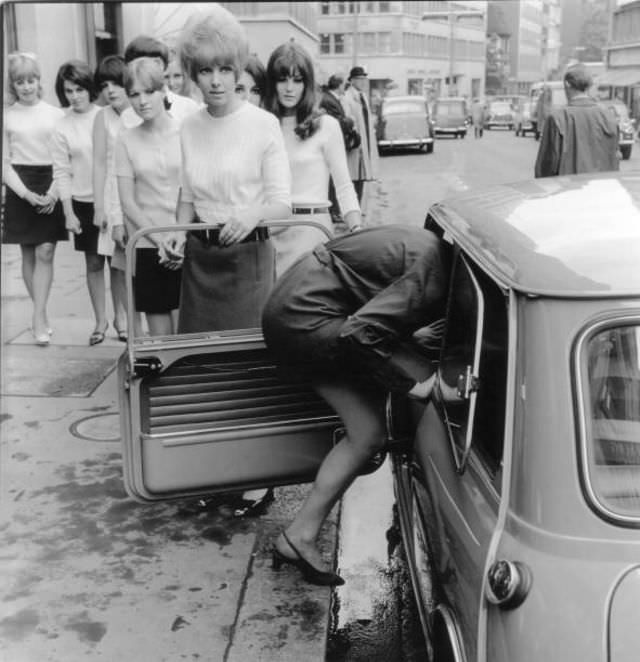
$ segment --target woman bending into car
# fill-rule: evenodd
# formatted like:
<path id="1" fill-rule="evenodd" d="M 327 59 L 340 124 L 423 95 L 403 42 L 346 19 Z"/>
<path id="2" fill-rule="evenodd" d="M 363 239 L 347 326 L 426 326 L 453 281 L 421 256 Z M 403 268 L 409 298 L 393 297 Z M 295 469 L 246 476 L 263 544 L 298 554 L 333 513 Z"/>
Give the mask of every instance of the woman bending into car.
<path id="1" fill-rule="evenodd" d="M 309 582 L 320 585 L 340 585 L 343 578 L 326 568 L 316 542 L 321 527 L 332 508 L 363 467 L 383 446 L 385 439 L 384 401 L 388 390 L 402 392 L 419 399 L 428 399 L 433 385 L 433 375 L 422 381 L 411 376 L 412 371 L 393 354 L 402 342 L 413 338 L 417 341 L 433 340 L 441 325 L 433 323 L 443 317 L 447 288 L 447 259 L 439 239 L 429 231 L 410 227 L 389 225 L 365 230 L 321 244 L 297 261 L 278 281 L 263 314 L 264 338 L 279 365 L 311 383 L 317 392 L 335 409 L 346 429 L 346 436 L 331 450 L 322 463 L 307 499 L 290 525 L 276 540 L 273 552 L 274 569 L 285 563 L 297 566 Z M 432 332 L 417 331 L 430 324 Z"/>

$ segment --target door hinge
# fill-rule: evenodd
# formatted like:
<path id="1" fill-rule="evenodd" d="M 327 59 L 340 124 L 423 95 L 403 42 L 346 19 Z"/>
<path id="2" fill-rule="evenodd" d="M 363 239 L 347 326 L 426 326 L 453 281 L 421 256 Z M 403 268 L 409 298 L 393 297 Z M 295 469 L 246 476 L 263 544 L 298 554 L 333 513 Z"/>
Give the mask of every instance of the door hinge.
<path id="1" fill-rule="evenodd" d="M 163 367 L 162 363 L 159 358 L 153 356 L 149 357 L 139 357 L 135 359 L 132 367 L 131 374 L 132 378 L 141 378 L 153 375 L 159 374 Z"/>

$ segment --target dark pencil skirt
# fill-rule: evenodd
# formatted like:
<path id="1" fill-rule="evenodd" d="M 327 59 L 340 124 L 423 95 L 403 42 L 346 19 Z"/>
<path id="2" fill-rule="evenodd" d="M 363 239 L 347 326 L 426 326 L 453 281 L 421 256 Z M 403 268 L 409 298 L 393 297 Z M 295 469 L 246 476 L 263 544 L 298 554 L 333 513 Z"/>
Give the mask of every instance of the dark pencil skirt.
<path id="1" fill-rule="evenodd" d="M 260 327 L 262 310 L 275 281 L 275 249 L 271 240 L 249 241 L 225 247 L 207 243 L 190 233 L 186 241 L 183 269 L 178 332 L 183 333 Z"/>
<path id="2" fill-rule="evenodd" d="M 72 199 L 72 204 L 73 210 L 80 222 L 82 231 L 81 234 L 74 234 L 74 248 L 78 251 L 97 254 L 98 241 L 100 230 L 97 226 L 93 224 L 94 212 L 94 205 L 90 202 L 83 202 Z"/>
<path id="3" fill-rule="evenodd" d="M 136 259 L 135 276 L 133 282 L 135 307 L 135 311 L 153 314 L 167 313 L 178 308 L 180 299 L 181 270 L 170 270 L 161 265 L 157 248 L 136 248 Z"/>
<path id="4" fill-rule="evenodd" d="M 37 214 L 37 209 L 14 193 L 8 186 L 6 192 L 4 211 L 2 218 L 2 243 L 7 244 L 36 245 L 61 241 L 68 239 L 62 207 L 59 200 L 51 214 Z M 41 166 L 13 165 L 14 169 L 28 189 L 42 195 L 46 193 L 52 183 L 52 166 Z"/>

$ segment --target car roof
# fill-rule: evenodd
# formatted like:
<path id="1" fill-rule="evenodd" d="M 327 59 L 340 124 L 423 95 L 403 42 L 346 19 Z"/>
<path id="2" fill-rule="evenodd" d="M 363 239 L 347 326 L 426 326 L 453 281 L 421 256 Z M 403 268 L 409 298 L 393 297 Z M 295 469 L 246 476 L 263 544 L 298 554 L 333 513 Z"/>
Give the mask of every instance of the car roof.
<path id="1" fill-rule="evenodd" d="M 394 96 L 386 97 L 382 100 L 385 103 L 397 102 L 418 101 L 426 103 L 425 97 L 418 95 L 406 95 L 402 96 Z"/>
<path id="2" fill-rule="evenodd" d="M 573 298 L 627 296 L 640 297 L 640 172 L 593 174 L 543 178 L 491 187 L 456 195 L 432 206 L 430 212 L 449 235 L 497 280 L 518 291 L 533 295 Z"/>

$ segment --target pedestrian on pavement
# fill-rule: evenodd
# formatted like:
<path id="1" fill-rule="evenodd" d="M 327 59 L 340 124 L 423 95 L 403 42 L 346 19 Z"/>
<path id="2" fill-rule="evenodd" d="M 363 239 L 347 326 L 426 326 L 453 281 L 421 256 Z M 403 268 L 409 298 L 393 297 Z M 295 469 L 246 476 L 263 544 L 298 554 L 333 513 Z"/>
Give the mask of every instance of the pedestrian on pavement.
<path id="1" fill-rule="evenodd" d="M 92 72 L 86 63 L 78 60 L 71 60 L 62 64 L 58 71 L 55 86 L 56 93 L 62 107 L 71 109 L 57 124 L 52 135 L 51 150 L 54 176 L 64 211 L 66 228 L 74 234 L 74 248 L 85 255 L 87 285 L 95 319 L 95 326 L 89 338 L 89 345 L 95 345 L 104 341 L 108 324 L 106 316 L 105 256 L 98 254 L 98 241 L 101 230 L 94 224 L 93 183 L 92 171 L 93 165 L 93 123 L 100 109 L 93 103 L 97 97 Z"/>
<path id="2" fill-rule="evenodd" d="M 341 128 L 337 120 L 318 108 L 313 62 L 308 52 L 298 42 L 286 42 L 273 51 L 267 64 L 267 88 L 265 105 L 280 121 L 292 176 L 291 184 L 292 220 L 300 219 L 313 221 L 333 232 L 333 226 L 329 210 L 330 203 L 328 199 L 329 177 L 333 180 L 344 221 L 351 232 L 361 227 L 360 208 L 350 176 Z M 276 270 L 278 276 L 282 275 L 296 260 L 320 242 L 326 241 L 327 236 L 316 227 L 289 227 L 273 235 L 276 248 Z"/>
<path id="3" fill-rule="evenodd" d="M 116 141 L 116 170 L 119 194 L 129 235 L 141 229 L 174 224 L 179 191 L 180 163 L 179 122 L 168 114 L 164 101 L 164 70 L 152 57 L 132 60 L 125 73 L 124 86 L 134 111 L 143 121 L 139 126 L 121 130 Z M 171 312 L 179 307 L 180 283 L 180 270 L 172 264 L 161 264 L 160 259 L 165 255 L 159 250 L 164 238 L 162 234 L 151 234 L 143 237 L 136 243 L 134 287 L 134 310 L 145 314 L 149 333 L 153 336 L 169 336 L 175 333 Z M 142 328 L 135 328 L 135 336 L 142 336 Z"/>
<path id="4" fill-rule="evenodd" d="M 248 42 L 245 31 L 233 14 L 214 3 L 208 12 L 194 14 L 184 28 L 179 45 L 183 67 L 201 90 L 206 107 L 185 119 L 181 129 L 182 164 L 180 197 L 177 209 L 178 223 L 194 223 L 194 230 L 187 233 L 186 245 L 183 232 L 169 238 L 164 244 L 168 259 L 179 260 L 184 247 L 184 261 L 178 331 L 182 333 L 239 328 L 252 328 L 259 325 L 262 308 L 274 281 L 275 251 L 266 228 L 256 227 L 260 221 L 287 218 L 290 214 L 290 172 L 281 131 L 277 121 L 270 113 L 240 98 L 234 91 L 248 60 Z M 198 222 L 221 224 L 214 230 L 196 230 Z"/>
<path id="5" fill-rule="evenodd" d="M 112 236 L 114 225 L 123 225 L 122 212 L 117 187 L 115 168 L 115 141 L 118 133 L 122 127 L 137 125 L 141 120 L 131 109 L 124 85 L 126 66 L 123 57 L 116 55 L 110 55 L 101 60 L 94 75 L 95 86 L 107 103 L 96 116 L 93 128 L 93 169 L 94 223 L 100 230 L 98 241 L 98 254 L 106 256 L 109 266 L 112 303 L 114 312 L 113 326 L 119 340 L 126 343 L 127 335 L 126 290 L 124 266 L 124 253 L 122 247 L 116 244 Z"/>
<path id="6" fill-rule="evenodd" d="M 344 104 L 347 115 L 354 119 L 356 129 L 361 138 L 361 145 L 348 153 L 348 161 L 349 169 L 359 202 L 362 203 L 365 182 L 375 180 L 377 176 L 378 154 L 373 117 L 366 94 L 367 74 L 364 68 L 360 66 L 355 66 L 350 70 L 349 81 L 350 85 L 345 91 Z"/>
<path id="7" fill-rule="evenodd" d="M 250 54 L 247 63 L 236 85 L 236 92 L 243 101 L 247 101 L 259 107 L 263 107 L 266 82 L 266 69 L 256 54 Z"/>
<path id="8" fill-rule="evenodd" d="M 291 523 L 276 540 L 273 552 L 274 569 L 285 563 L 297 566 L 309 582 L 321 585 L 340 585 L 343 578 L 326 568 L 316 542 L 321 527 L 334 505 L 368 461 L 383 448 L 385 438 L 384 402 L 388 391 L 398 391 L 425 400 L 430 394 L 434 379 L 429 370 L 421 377 L 393 354 L 399 345 L 419 330 L 422 338 L 429 338 L 423 327 L 433 324 L 443 316 L 447 285 L 446 255 L 441 241 L 430 231 L 408 226 L 388 225 L 363 230 L 319 245 L 299 261 L 279 280 L 265 308 L 263 319 L 264 339 L 279 365 L 310 384 L 335 410 L 346 428 L 346 435 L 323 460 L 310 493 Z"/>
<path id="9" fill-rule="evenodd" d="M 564 83 L 568 106 L 560 108 L 552 108 L 543 125 L 535 167 L 535 177 L 542 177 L 592 172 L 619 170 L 618 145 L 618 129 L 614 116 L 587 93 L 592 83 L 591 76 L 582 63 L 571 67 L 565 72 Z"/>
<path id="10" fill-rule="evenodd" d="M 64 116 L 64 111 L 41 100 L 41 73 L 37 59 L 32 53 L 9 53 L 7 73 L 9 98 L 13 100 L 4 113 L 4 135 L 3 182 L 6 188 L 6 196 L 2 221 L 2 243 L 7 244 L 19 244 L 22 258 L 22 276 L 33 305 L 31 328 L 36 344 L 45 346 L 49 344 L 51 329 L 47 313 L 47 304 L 53 279 L 54 256 L 57 242 L 68 238 L 61 205 L 58 201 L 58 190 L 53 177 L 49 144 L 54 127 Z"/>
<path id="11" fill-rule="evenodd" d="M 339 122 L 342 131 L 346 151 L 348 152 L 360 146 L 361 139 L 355 127 L 354 119 L 347 116 L 343 103 L 345 82 L 343 76 L 335 74 L 329 77 L 326 87 L 323 91 L 319 106 Z M 331 202 L 330 213 L 334 224 L 343 222 L 335 192 L 335 188 L 332 180 L 330 177 L 329 186 L 329 198 Z"/>
<path id="12" fill-rule="evenodd" d="M 475 98 L 472 107 L 472 122 L 474 130 L 474 138 L 483 138 L 483 133 L 484 125 L 486 118 L 486 110 L 485 105 L 480 98 Z"/>

